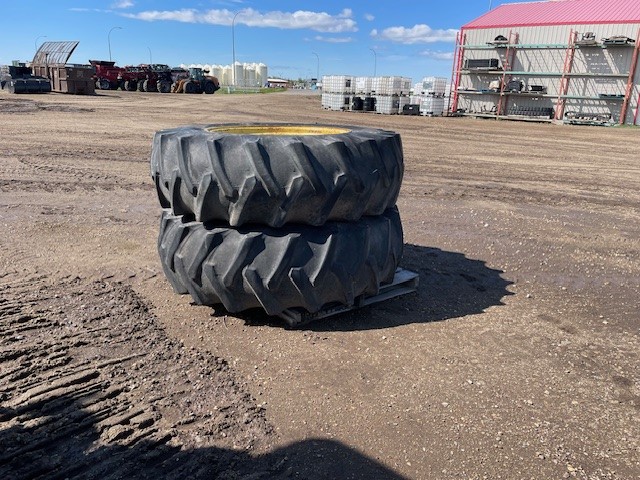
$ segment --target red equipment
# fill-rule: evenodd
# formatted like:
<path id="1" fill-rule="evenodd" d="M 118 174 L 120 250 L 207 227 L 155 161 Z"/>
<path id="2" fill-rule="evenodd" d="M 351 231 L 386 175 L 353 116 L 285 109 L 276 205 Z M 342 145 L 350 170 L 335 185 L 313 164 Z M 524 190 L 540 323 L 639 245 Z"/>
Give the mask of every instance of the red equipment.
<path id="1" fill-rule="evenodd" d="M 115 90 L 119 88 L 123 90 L 132 91 L 136 90 L 149 92 L 158 91 L 162 93 L 169 93 L 172 85 L 171 72 L 170 68 L 166 65 L 159 64 L 119 67 L 112 61 L 89 60 L 90 64 L 94 67 L 96 71 L 95 76 L 96 88 L 106 90 Z"/>

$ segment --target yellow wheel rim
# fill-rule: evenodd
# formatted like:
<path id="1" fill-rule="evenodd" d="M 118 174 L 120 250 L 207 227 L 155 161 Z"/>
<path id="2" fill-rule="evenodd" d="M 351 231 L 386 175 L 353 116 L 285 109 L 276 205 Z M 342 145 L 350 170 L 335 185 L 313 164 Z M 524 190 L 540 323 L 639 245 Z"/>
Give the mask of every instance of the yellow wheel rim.
<path id="1" fill-rule="evenodd" d="M 220 133 L 232 134 L 255 135 L 265 136 L 268 135 L 298 136 L 309 135 L 321 135 L 344 134 L 351 131 L 346 128 L 324 126 L 302 125 L 237 125 L 235 126 L 224 126 L 208 128 L 208 131 Z"/>

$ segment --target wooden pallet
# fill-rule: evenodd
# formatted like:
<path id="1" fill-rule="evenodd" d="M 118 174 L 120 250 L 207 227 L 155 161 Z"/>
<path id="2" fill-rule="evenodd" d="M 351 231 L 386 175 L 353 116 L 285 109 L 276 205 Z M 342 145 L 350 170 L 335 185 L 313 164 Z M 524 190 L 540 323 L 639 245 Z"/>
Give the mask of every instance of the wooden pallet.
<path id="1" fill-rule="evenodd" d="M 397 268 L 393 281 L 389 284 L 380 286 L 379 291 L 377 295 L 369 296 L 361 295 L 355 298 L 353 305 L 339 305 L 321 310 L 315 313 L 309 313 L 301 309 L 288 309 L 282 312 L 279 316 L 291 327 L 298 327 L 306 324 L 312 321 L 333 316 L 362 307 L 380 302 L 416 291 L 418 286 L 419 276 L 417 273 L 405 269 Z"/>

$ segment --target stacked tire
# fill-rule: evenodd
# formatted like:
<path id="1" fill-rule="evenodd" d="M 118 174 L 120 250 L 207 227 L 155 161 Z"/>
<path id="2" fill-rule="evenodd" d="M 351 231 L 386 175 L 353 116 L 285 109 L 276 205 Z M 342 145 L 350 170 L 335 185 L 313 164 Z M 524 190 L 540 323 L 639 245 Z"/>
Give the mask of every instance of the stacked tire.
<path id="1" fill-rule="evenodd" d="M 196 304 L 222 305 L 231 313 L 258 307 L 270 315 L 279 315 L 289 308 L 314 313 L 333 306 L 354 304 L 359 297 L 377 294 L 381 286 L 392 281 L 402 255 L 403 242 L 402 227 L 396 204 L 403 174 L 402 144 L 398 133 L 370 128 L 316 125 L 268 124 L 183 126 L 157 132 L 152 145 L 151 171 L 160 204 L 163 208 L 158 244 L 158 250 L 165 275 L 177 293 L 190 294 Z"/>

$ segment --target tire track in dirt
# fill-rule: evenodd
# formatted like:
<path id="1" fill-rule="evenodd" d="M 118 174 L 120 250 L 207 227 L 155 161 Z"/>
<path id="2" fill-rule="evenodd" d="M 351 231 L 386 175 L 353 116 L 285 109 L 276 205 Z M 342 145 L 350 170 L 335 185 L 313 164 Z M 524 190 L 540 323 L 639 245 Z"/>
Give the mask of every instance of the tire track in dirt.
<path id="1" fill-rule="evenodd" d="M 80 473 L 88 478 L 132 478 L 130 473 L 144 469 L 145 475 L 161 474 L 163 478 L 202 478 L 235 471 L 238 451 L 248 451 L 266 446 L 272 434 L 263 409 L 247 394 L 223 359 L 185 348 L 182 344 L 168 338 L 146 306 L 129 287 L 117 283 L 87 282 L 74 277 L 53 285 L 47 276 L 17 272 L 0 278 L 0 388 L 0 477 L 4 479 L 19 478 L 68 478 Z M 196 448 L 200 452 L 195 462 L 188 452 Z"/>
<path id="2" fill-rule="evenodd" d="M 440 176 L 437 182 L 414 177 L 403 185 L 403 194 L 414 197 L 424 196 L 441 199 L 478 198 L 485 200 L 494 200 L 507 203 L 515 199 L 524 204 L 563 206 L 574 206 L 580 204 L 588 205 L 592 208 L 602 209 L 619 207 L 623 203 L 629 203 L 630 208 L 634 208 L 633 193 L 615 189 L 592 191 L 585 188 L 578 182 L 566 182 L 562 185 L 553 186 L 542 182 L 515 182 L 511 185 L 509 179 L 504 179 L 501 183 L 495 182 L 477 182 L 472 179 L 462 183 L 459 178 L 452 178 L 448 179 L 444 176 Z"/>
<path id="3" fill-rule="evenodd" d="M 153 187 L 151 184 L 147 185 L 131 183 L 121 183 L 116 180 L 109 183 L 101 181 L 94 182 L 62 181 L 53 181 L 44 183 L 40 180 L 34 179 L 14 179 L 8 180 L 0 179 L 0 189 L 4 192 L 18 191 L 19 192 L 45 192 L 49 193 L 64 192 L 102 192 L 120 190 L 132 192 L 138 190 L 153 191 Z"/>
<path id="4" fill-rule="evenodd" d="M 0 169 L 0 188 L 2 192 L 17 191 L 38 191 L 53 192 L 62 191 L 66 192 L 85 191 L 112 191 L 116 189 L 122 189 L 128 191 L 142 190 L 147 191 L 153 191 L 153 184 L 149 181 L 136 181 L 115 172 L 103 172 L 89 166 L 79 166 L 54 164 L 46 160 L 37 161 L 21 159 L 17 159 L 12 168 Z M 41 180 L 47 178 L 46 183 Z"/>

